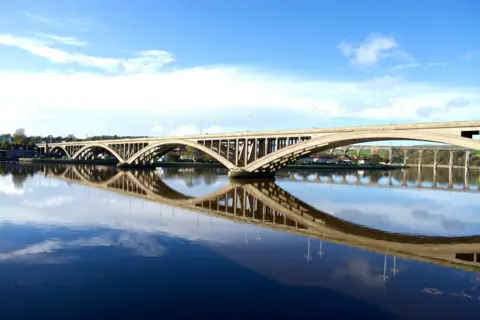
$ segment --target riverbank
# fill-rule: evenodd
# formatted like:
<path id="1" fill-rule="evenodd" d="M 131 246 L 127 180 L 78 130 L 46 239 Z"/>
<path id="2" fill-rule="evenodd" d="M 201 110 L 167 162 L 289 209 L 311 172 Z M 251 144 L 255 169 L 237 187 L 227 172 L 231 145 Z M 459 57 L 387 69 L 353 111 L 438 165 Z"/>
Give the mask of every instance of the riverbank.
<path id="1" fill-rule="evenodd" d="M 40 163 L 44 164 L 48 163 L 55 164 L 84 164 L 107 165 L 115 165 L 119 162 L 116 160 L 109 160 L 111 159 L 103 160 L 79 160 L 59 159 L 37 158 L 21 158 L 17 160 L 21 163 Z"/>
<path id="2" fill-rule="evenodd" d="M 344 170 L 393 170 L 406 168 L 404 166 L 398 165 L 348 165 L 326 164 L 289 164 L 286 168 L 290 169 L 307 170 L 311 171 L 339 169 Z M 25 158 L 20 158 L 18 162 L 31 163 L 47 163 L 78 164 L 114 165 L 118 163 L 116 160 L 79 160 L 57 159 L 26 158 Z M 148 166 L 148 168 L 157 167 L 176 167 L 211 168 L 224 168 L 223 164 L 215 163 L 182 162 L 159 162 Z"/>

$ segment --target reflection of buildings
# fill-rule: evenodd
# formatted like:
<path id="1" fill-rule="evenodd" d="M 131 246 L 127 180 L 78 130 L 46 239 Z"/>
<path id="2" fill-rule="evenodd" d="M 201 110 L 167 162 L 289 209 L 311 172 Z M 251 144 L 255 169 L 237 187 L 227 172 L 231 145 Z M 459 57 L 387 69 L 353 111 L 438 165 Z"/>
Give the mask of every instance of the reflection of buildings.
<path id="1" fill-rule="evenodd" d="M 45 166 L 38 168 L 57 178 L 93 187 L 117 192 L 122 194 L 160 203 L 176 208 L 182 208 L 239 222 L 246 223 L 306 236 L 312 239 L 322 239 L 326 241 L 356 247 L 389 255 L 471 270 L 480 270 L 480 263 L 477 258 L 473 259 L 480 250 L 480 237 L 455 237 L 449 238 L 433 236 L 420 236 L 396 234 L 361 226 L 332 216 L 313 207 L 296 198 L 272 182 L 254 182 L 250 184 L 231 184 L 209 195 L 200 197 L 190 197 L 172 189 L 163 182 L 155 171 L 97 171 L 95 167 L 88 166 L 66 167 L 51 167 Z M 306 259 L 312 259 L 311 250 L 309 245 Z M 321 243 L 319 252 L 323 253 Z"/>

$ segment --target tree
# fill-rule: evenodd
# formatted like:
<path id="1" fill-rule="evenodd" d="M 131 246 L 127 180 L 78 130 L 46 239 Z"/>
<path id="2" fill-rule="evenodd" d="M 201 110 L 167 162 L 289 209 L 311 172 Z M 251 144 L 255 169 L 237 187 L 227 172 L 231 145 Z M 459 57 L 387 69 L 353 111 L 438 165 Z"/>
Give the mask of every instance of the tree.
<path id="1" fill-rule="evenodd" d="M 185 151 L 183 153 L 184 158 L 187 159 L 194 159 L 195 157 L 195 149 L 189 146 L 186 146 Z"/>
<path id="2" fill-rule="evenodd" d="M 23 128 L 18 128 L 20 129 L 16 129 L 15 133 L 13 135 L 13 140 L 15 144 L 20 145 L 24 143 L 27 138 L 26 134 L 25 133 L 25 129 Z"/>
<path id="3" fill-rule="evenodd" d="M 75 141 L 76 139 L 76 138 L 73 134 L 70 134 L 66 137 L 66 141 Z"/>
<path id="4" fill-rule="evenodd" d="M 217 160 L 208 154 L 204 154 L 203 156 L 203 160 L 208 163 L 216 163 L 217 161 Z"/>
<path id="5" fill-rule="evenodd" d="M 378 155 L 374 154 L 367 158 L 372 162 L 379 163 L 384 161 L 383 158 Z"/>
<path id="6" fill-rule="evenodd" d="M 10 143 L 7 141 L 6 140 L 2 140 L 0 143 L 0 149 L 3 149 L 4 150 L 9 148 L 10 147 Z"/>
<path id="7" fill-rule="evenodd" d="M 171 162 L 175 162 L 179 160 L 180 156 L 179 154 L 172 152 L 170 152 L 166 154 L 167 161 Z"/>

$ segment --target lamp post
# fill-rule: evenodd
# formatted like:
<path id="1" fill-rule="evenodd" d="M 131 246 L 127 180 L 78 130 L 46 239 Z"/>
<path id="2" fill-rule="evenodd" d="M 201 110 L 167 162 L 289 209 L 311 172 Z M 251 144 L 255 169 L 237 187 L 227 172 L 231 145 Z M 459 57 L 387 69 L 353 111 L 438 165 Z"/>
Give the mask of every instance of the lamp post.
<path id="1" fill-rule="evenodd" d="M 320 242 L 318 254 L 320 258 L 325 254 L 322 252 L 323 240 L 320 240 Z"/>
<path id="2" fill-rule="evenodd" d="M 393 268 L 390 270 L 392 271 L 394 276 L 396 275 L 396 272 L 397 274 L 399 270 L 396 268 L 396 256 L 392 257 L 394 258 L 393 261 L 394 261 Z"/>
<path id="3" fill-rule="evenodd" d="M 310 262 L 312 259 L 310 252 L 310 241 L 311 241 L 310 237 L 308 237 L 307 252 L 307 254 L 305 256 L 307 262 Z"/>
<path id="4" fill-rule="evenodd" d="M 383 278 L 382 276 L 383 281 L 387 281 L 385 280 L 389 278 L 388 277 L 386 274 L 387 266 L 387 256 L 388 255 L 384 254 L 384 263 L 383 274 Z"/>

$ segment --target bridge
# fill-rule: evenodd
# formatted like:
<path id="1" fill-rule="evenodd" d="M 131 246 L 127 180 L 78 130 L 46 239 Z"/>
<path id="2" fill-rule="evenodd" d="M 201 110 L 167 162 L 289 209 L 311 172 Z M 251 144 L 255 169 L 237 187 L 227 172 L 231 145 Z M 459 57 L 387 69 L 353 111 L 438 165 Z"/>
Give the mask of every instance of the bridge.
<path id="1" fill-rule="evenodd" d="M 120 167 L 139 167 L 151 164 L 159 157 L 180 146 L 189 146 L 209 155 L 222 164 L 229 170 L 229 175 L 233 177 L 272 177 L 277 170 L 310 154 L 353 144 L 376 141 L 406 140 L 434 142 L 447 144 L 480 151 L 480 141 L 472 139 L 473 135 L 479 135 L 480 121 L 447 122 L 378 126 L 366 126 L 320 129 L 293 130 L 254 132 L 243 132 L 207 135 L 172 137 L 141 138 L 94 141 L 83 141 L 43 144 L 38 146 L 46 152 L 57 151 L 62 152 L 68 159 L 77 160 L 86 160 L 91 159 L 101 152 L 107 152 L 117 159 Z"/>
<path id="2" fill-rule="evenodd" d="M 298 199 L 271 181 L 255 182 L 242 184 L 233 182 L 211 194 L 199 197 L 190 197 L 170 188 L 160 177 L 156 171 L 117 171 L 107 167 L 83 166 L 68 166 L 38 166 L 38 171 L 58 179 L 73 183 L 114 192 L 124 195 L 204 214 L 295 234 L 360 248 L 371 251 L 472 271 L 480 271 L 480 236 L 450 237 L 399 234 L 378 230 L 346 221 L 324 212 Z"/>

